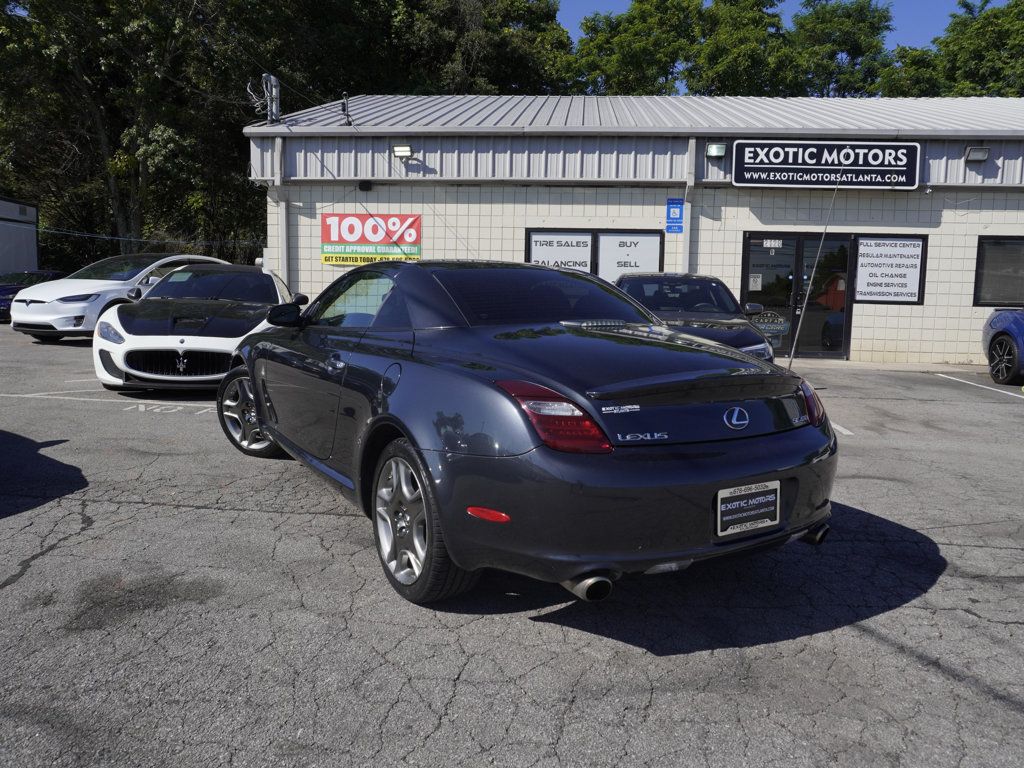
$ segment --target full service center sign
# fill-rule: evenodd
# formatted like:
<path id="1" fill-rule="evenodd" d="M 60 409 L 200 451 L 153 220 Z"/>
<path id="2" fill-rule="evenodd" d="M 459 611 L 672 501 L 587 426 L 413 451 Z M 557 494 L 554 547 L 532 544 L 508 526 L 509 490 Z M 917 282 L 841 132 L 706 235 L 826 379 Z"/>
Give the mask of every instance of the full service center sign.
<path id="1" fill-rule="evenodd" d="M 421 253 L 422 220 L 421 215 L 399 214 L 344 214 L 329 213 L 321 215 L 321 249 L 322 263 L 343 266 L 352 266 L 390 260 L 419 260 Z"/>
<path id="2" fill-rule="evenodd" d="M 921 238 L 880 238 L 860 237 L 857 246 L 857 272 L 855 298 L 857 302 L 918 304 L 923 303 L 924 243 Z"/>
<path id="3" fill-rule="evenodd" d="M 734 186 L 813 188 L 882 189 L 914 190 L 918 185 L 920 144 L 911 142 L 866 142 L 747 140 L 736 140 L 733 145 L 732 182 Z"/>

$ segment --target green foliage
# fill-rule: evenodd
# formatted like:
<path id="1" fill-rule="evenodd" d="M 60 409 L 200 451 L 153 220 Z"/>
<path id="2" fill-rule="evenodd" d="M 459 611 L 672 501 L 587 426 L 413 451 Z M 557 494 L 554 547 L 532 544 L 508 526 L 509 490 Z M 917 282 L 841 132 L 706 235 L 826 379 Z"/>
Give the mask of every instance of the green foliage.
<path id="1" fill-rule="evenodd" d="M 1024 96 L 1024 0 L 1010 0 L 1005 6 L 989 8 L 988 2 L 972 3 L 961 0 L 961 13 L 953 15 L 944 35 L 935 41 L 939 54 L 937 64 L 949 95 L 964 96 L 993 96 L 1016 97 Z"/>
<path id="2" fill-rule="evenodd" d="M 624 14 L 594 14 L 584 19 L 581 25 L 582 34 L 576 53 L 577 88 L 591 94 L 640 95 L 675 94 L 682 69 L 697 39 L 701 0 L 635 0 Z"/>
<path id="3" fill-rule="evenodd" d="M 803 76 L 803 90 L 806 95 L 828 97 L 869 96 L 878 94 L 881 75 L 890 64 L 890 55 L 885 46 L 885 35 L 893 29 L 891 11 L 887 5 L 880 5 L 874 0 L 803 0 L 802 11 L 793 16 L 794 29 L 790 37 L 798 59 L 798 67 Z"/>
<path id="4" fill-rule="evenodd" d="M 933 49 L 898 46 L 892 56 L 890 64 L 881 73 L 879 80 L 881 95 L 888 97 L 932 97 L 946 94 L 950 90 L 943 74 L 938 52 Z"/>
<path id="5" fill-rule="evenodd" d="M 694 46 L 691 61 L 684 67 L 687 89 L 691 93 L 709 95 L 757 96 L 781 96 L 794 95 L 798 78 L 796 59 L 778 11 L 779 0 L 714 0 L 701 13 L 699 42 Z"/>

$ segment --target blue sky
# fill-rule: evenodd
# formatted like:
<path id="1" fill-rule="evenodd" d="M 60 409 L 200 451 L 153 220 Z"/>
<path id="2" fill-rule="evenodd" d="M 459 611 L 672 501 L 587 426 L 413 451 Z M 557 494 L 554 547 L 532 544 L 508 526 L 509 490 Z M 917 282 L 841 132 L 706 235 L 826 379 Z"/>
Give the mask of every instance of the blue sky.
<path id="1" fill-rule="evenodd" d="M 943 32 L 949 20 L 949 14 L 957 9 L 957 0 L 891 0 L 890 5 L 893 12 L 895 29 L 889 36 L 887 42 L 890 47 L 898 45 L 921 46 L 929 44 L 932 39 Z M 620 13 L 628 7 L 630 0 L 561 0 L 559 19 L 575 40 L 579 37 L 579 22 L 586 16 L 596 12 L 607 12 Z M 800 6 L 800 0 L 785 0 L 781 5 L 786 21 Z M 991 6 L 1005 5 L 1006 0 L 995 0 Z"/>

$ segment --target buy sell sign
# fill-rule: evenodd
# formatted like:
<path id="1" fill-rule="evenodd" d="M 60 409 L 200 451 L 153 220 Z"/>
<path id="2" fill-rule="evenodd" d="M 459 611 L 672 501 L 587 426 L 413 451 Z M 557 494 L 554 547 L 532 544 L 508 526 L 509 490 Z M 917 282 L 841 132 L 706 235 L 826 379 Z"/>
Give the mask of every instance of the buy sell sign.
<path id="1" fill-rule="evenodd" d="M 321 215 L 321 249 L 322 263 L 343 266 L 357 265 L 389 260 L 418 260 L 421 252 L 421 216 L 405 214 L 339 214 L 329 213 Z"/>

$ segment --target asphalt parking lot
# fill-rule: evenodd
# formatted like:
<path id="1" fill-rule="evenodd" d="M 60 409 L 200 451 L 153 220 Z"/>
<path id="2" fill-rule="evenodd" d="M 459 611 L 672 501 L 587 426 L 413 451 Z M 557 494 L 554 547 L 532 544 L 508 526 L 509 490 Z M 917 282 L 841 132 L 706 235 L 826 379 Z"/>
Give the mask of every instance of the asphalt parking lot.
<path id="1" fill-rule="evenodd" d="M 38 344 L 0 325 L 0 765 L 335 766 L 349 765 L 666 766 L 1015 766 L 1024 756 L 1024 439 L 1024 398 L 1019 388 L 995 387 L 981 368 L 904 371 L 801 361 L 795 367 L 817 386 L 842 436 L 832 535 L 820 549 L 798 543 L 753 558 L 700 565 L 682 573 L 623 579 L 604 604 L 579 604 L 561 587 L 489 573 L 474 592 L 430 611 L 404 602 L 390 589 L 380 570 L 368 521 L 296 461 L 246 459 L 222 437 L 209 396 L 124 395 L 103 391 L 93 377 L 88 343 Z"/>

